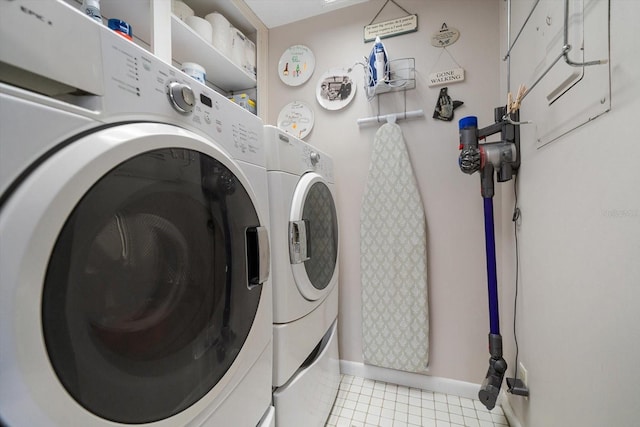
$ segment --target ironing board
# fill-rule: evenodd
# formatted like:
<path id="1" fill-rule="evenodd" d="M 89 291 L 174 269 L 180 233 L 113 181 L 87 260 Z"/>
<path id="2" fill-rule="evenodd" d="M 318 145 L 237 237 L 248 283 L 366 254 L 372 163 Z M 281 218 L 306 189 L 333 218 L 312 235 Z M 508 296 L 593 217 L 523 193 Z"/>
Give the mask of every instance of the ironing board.
<path id="1" fill-rule="evenodd" d="M 386 123 L 380 127 L 375 136 L 369 173 L 361 208 L 361 270 L 363 337 L 363 357 L 366 364 L 412 372 L 425 372 L 428 362 L 428 318 L 426 224 L 422 202 L 400 128 L 396 123 Z"/>

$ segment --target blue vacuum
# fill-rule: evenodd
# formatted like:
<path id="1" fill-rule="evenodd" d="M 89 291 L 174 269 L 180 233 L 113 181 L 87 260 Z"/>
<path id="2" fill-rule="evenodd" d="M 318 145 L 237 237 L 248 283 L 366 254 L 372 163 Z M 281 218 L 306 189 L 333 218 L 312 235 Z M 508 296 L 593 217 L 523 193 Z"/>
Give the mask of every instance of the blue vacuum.
<path id="1" fill-rule="evenodd" d="M 490 410 L 494 408 L 497 400 L 507 367 L 507 362 L 503 359 L 502 340 L 500 333 L 495 241 L 493 205 L 494 187 L 494 172 L 498 182 L 506 182 L 514 177 L 520 165 L 520 136 L 518 111 L 507 114 L 506 107 L 499 107 L 494 110 L 495 123 L 479 130 L 477 117 L 469 116 L 459 120 L 460 150 L 459 167 L 466 174 L 480 173 L 481 181 L 481 193 L 484 204 L 484 218 L 490 323 L 489 344 L 490 357 L 488 370 L 478 395 L 480 401 Z M 520 380 L 508 378 L 509 391 L 515 394 L 529 393 Z M 500 133 L 500 141 L 480 144 L 479 140 Z"/>

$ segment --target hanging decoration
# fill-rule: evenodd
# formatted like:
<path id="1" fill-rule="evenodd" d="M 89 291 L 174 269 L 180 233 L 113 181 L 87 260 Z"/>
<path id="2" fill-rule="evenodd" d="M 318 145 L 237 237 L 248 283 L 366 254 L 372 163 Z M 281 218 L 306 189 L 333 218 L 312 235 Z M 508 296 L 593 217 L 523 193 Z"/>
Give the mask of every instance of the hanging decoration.
<path id="1" fill-rule="evenodd" d="M 451 121 L 453 118 L 455 109 L 464 104 L 464 101 L 454 100 L 448 95 L 448 87 L 440 88 L 440 92 L 432 118 L 445 121 Z"/>
<path id="2" fill-rule="evenodd" d="M 393 0 L 387 0 L 368 25 L 364 27 L 364 43 L 375 41 L 378 36 L 381 39 L 405 34 L 418 31 L 418 18 L 417 14 L 411 14 L 405 9 Z M 406 16 L 382 22 L 374 23 L 375 20 L 386 6 L 390 2 L 391 2 L 408 14 Z"/>
<path id="3" fill-rule="evenodd" d="M 448 27 L 446 23 L 443 23 L 440 31 L 434 34 L 431 41 L 434 47 L 438 47 L 442 49 L 432 69 L 438 64 L 443 53 L 447 53 L 453 62 L 457 67 L 447 69 L 435 72 L 430 72 L 428 78 L 428 86 L 431 87 L 446 84 L 456 83 L 464 81 L 465 77 L 465 72 L 461 65 L 456 60 L 447 48 L 459 39 L 460 33 L 457 29 Z"/>
<path id="4" fill-rule="evenodd" d="M 431 40 L 431 44 L 435 47 L 444 47 L 452 45 L 459 39 L 460 35 L 460 31 L 454 28 L 449 28 L 446 23 L 443 23 L 440 30 L 432 35 Z"/>

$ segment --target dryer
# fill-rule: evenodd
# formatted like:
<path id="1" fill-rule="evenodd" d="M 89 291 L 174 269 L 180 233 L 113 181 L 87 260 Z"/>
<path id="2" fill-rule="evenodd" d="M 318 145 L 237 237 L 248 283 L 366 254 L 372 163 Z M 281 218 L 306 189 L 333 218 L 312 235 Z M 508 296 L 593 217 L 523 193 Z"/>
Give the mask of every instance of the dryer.
<path id="1" fill-rule="evenodd" d="M 252 426 L 272 423 L 272 292 L 269 276 L 269 215 L 265 152 L 261 120 L 61 1 L 17 0 L 0 4 L 0 126 L 3 146 L 0 164 L 0 424 L 10 426 L 110 426 L 140 424 L 152 426 Z"/>
<path id="2" fill-rule="evenodd" d="M 272 126 L 265 126 L 265 143 L 267 150 L 267 171 L 270 195 L 271 236 L 274 319 L 274 366 L 273 377 L 276 424 L 280 427 L 297 426 L 323 426 L 328 417 L 337 394 L 340 378 L 337 332 L 338 298 L 338 227 L 334 187 L 333 163 L 330 157 L 308 144 Z"/>

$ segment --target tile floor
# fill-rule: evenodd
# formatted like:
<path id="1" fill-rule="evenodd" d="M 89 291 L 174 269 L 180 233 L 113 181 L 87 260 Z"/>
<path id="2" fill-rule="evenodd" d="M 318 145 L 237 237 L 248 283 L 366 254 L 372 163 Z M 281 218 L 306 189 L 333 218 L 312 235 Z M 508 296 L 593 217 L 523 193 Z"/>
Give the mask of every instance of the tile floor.
<path id="1" fill-rule="evenodd" d="M 509 427 L 508 422 L 501 408 L 497 406 L 490 412 L 479 401 L 461 397 L 361 378 L 343 374 L 337 398 L 326 426 L 337 427 L 411 427 L 415 426 L 424 427 Z"/>

